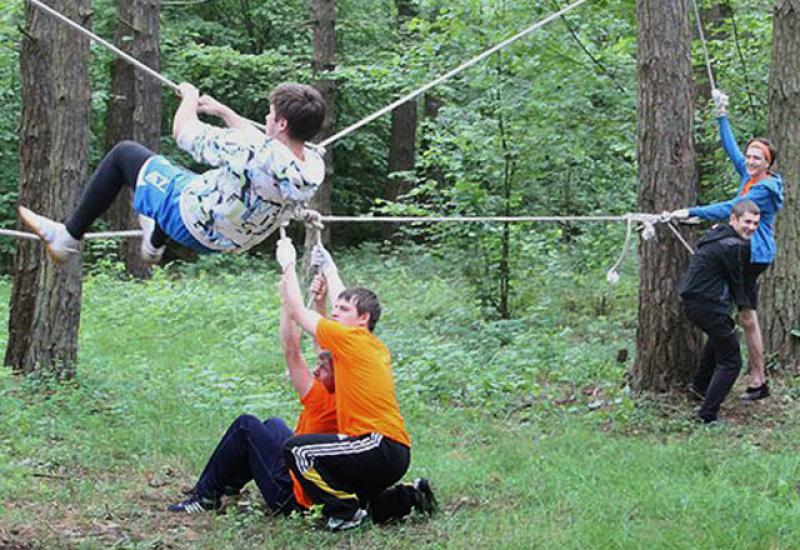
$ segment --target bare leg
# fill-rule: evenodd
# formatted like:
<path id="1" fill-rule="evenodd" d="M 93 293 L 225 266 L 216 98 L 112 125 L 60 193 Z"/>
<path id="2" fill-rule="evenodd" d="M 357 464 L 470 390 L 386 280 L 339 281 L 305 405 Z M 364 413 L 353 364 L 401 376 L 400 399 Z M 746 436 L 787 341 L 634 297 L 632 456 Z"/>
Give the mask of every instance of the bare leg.
<path id="1" fill-rule="evenodd" d="M 766 382 L 764 352 L 762 336 L 756 310 L 752 309 L 741 309 L 739 316 L 740 323 L 744 331 L 746 342 L 748 349 L 749 387 L 757 387 L 761 386 Z"/>

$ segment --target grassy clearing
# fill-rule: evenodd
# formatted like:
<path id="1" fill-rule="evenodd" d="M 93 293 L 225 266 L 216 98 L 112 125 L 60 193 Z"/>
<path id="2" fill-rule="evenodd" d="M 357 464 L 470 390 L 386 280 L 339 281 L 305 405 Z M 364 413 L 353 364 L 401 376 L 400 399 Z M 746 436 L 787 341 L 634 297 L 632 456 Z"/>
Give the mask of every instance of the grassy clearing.
<path id="1" fill-rule="evenodd" d="M 294 419 L 299 408 L 286 382 L 277 339 L 277 279 L 271 262 L 212 259 L 193 267 L 160 272 L 148 284 L 121 282 L 112 268 L 99 269 L 86 280 L 81 335 L 81 362 L 75 382 L 57 387 L 46 381 L 22 380 L 0 370 L 0 547 L 62 548 L 307 547 L 401 548 L 421 544 L 433 547 L 658 548 L 794 548 L 800 538 L 800 479 L 797 389 L 787 380 L 772 400 L 747 406 L 729 401 L 724 412 L 732 422 L 723 429 L 698 428 L 689 421 L 692 404 L 680 396 L 632 401 L 621 383 L 627 365 L 616 361 L 618 350 L 632 347 L 635 281 L 631 276 L 614 289 L 601 285 L 602 271 L 575 274 L 563 269 L 548 269 L 530 278 L 517 321 L 485 321 L 452 267 L 409 249 L 386 255 L 365 249 L 341 259 L 347 280 L 371 284 L 383 298 L 386 310 L 379 332 L 393 350 L 400 401 L 415 442 L 411 475 L 432 477 L 444 512 L 434 519 L 340 535 L 328 535 L 307 518 L 269 519 L 254 510 L 186 519 L 163 511 L 195 477 L 225 426 L 240 412 Z M 9 284 L 4 282 L 0 291 L 7 300 Z"/>

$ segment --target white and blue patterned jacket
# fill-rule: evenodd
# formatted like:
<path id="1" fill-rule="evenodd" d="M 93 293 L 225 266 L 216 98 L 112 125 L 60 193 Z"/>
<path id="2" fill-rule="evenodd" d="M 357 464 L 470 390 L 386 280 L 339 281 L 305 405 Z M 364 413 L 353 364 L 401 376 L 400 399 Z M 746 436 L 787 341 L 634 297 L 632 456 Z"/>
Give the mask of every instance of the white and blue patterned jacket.
<path id="1" fill-rule="evenodd" d="M 242 252 L 260 243 L 276 229 L 279 215 L 283 208 L 306 203 L 314 194 L 324 179 L 325 169 L 322 149 L 306 144 L 303 160 L 298 159 L 287 146 L 275 139 L 268 138 L 255 128 L 239 129 L 219 128 L 200 122 L 186 127 L 178 137 L 177 145 L 192 155 L 196 161 L 216 167 L 192 179 L 181 192 L 180 201 L 181 218 L 190 233 L 201 243 L 208 248 L 225 252 Z"/>

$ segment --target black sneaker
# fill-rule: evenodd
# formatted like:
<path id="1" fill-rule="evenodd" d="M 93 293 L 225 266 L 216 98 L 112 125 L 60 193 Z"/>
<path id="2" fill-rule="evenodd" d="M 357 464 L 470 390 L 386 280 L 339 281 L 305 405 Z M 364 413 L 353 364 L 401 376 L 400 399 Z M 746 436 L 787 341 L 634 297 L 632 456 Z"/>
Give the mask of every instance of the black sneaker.
<path id="1" fill-rule="evenodd" d="M 754 401 L 767 398 L 770 394 L 767 382 L 758 387 L 749 387 L 741 394 L 740 399 L 746 401 Z"/>
<path id="2" fill-rule="evenodd" d="M 695 398 L 701 400 L 705 400 L 706 394 L 706 389 L 701 389 L 692 382 L 690 382 L 687 387 L 687 391 Z"/>
<path id="3" fill-rule="evenodd" d="M 418 478 L 413 481 L 413 486 L 415 490 L 414 507 L 417 512 L 430 516 L 432 516 L 438 509 L 438 505 L 429 480 L 425 478 Z"/>
<path id="4" fill-rule="evenodd" d="M 214 499 L 201 496 L 195 493 L 185 500 L 181 502 L 174 504 L 168 506 L 168 511 L 178 513 L 194 514 L 197 513 L 211 511 L 219 511 L 222 507 L 222 503 L 220 499 Z"/>

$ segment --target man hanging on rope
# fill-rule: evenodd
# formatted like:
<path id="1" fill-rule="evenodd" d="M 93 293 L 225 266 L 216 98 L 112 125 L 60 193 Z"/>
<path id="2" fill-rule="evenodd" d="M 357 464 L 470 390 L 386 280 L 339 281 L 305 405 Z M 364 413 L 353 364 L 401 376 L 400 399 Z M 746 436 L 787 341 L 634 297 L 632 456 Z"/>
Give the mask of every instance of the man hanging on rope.
<path id="1" fill-rule="evenodd" d="M 348 529 L 359 526 L 369 513 L 363 507 L 368 506 L 374 518 L 384 516 L 386 510 L 403 499 L 402 493 L 386 489 L 401 478 L 407 470 L 410 462 L 410 440 L 398 406 L 392 373 L 390 351 L 372 332 L 382 313 L 377 296 L 365 288 L 344 288 L 335 265 L 329 254 L 320 247 L 314 252 L 324 257 L 317 263 L 329 286 L 331 297 L 336 297 L 331 317 L 327 319 L 304 307 L 295 269 L 296 253 L 289 239 L 285 238 L 278 242 L 277 259 L 283 271 L 281 295 L 291 317 L 305 330 L 316 337 L 320 345 L 333 353 L 336 382 L 336 405 L 339 435 L 313 434 L 295 436 L 286 443 L 284 453 L 287 465 L 314 502 L 322 504 L 328 528 L 332 530 Z M 427 484 L 419 490 L 431 492 Z"/>
<path id="2" fill-rule="evenodd" d="M 761 220 L 750 244 L 751 248 L 750 262 L 746 267 L 744 274 L 747 302 L 741 305 L 739 319 L 744 330 L 748 348 L 749 384 L 741 398 L 745 400 L 757 400 L 770 396 L 766 376 L 762 334 L 757 315 L 758 293 L 758 278 L 774 260 L 776 252 L 774 236 L 775 219 L 783 204 L 783 185 L 780 175 L 770 170 L 778 155 L 769 142 L 761 137 L 748 140 L 744 156 L 736 143 L 727 114 L 728 97 L 716 88 L 712 93 L 715 104 L 721 139 L 723 147 L 741 178 L 741 182 L 736 197 L 728 201 L 673 211 L 672 216 L 679 218 L 694 216 L 710 220 L 722 220 L 727 219 L 735 205 L 745 198 L 752 201 L 760 208 Z"/>
<path id="3" fill-rule="evenodd" d="M 687 318 L 709 336 L 702 354 L 699 368 L 690 385 L 690 391 L 704 401 L 698 412 L 698 421 L 705 423 L 716 422 L 719 409 L 734 383 L 741 369 L 742 361 L 735 324 L 730 314 L 731 308 L 734 304 L 740 308 L 748 306 L 751 298 L 746 277 L 751 251 L 750 241 L 759 226 L 760 215 L 758 206 L 752 201 L 745 199 L 733 206 L 728 225 L 716 226 L 703 235 L 696 244 L 696 251 L 678 289 Z"/>
<path id="4" fill-rule="evenodd" d="M 182 100 L 174 116 L 173 133 L 178 146 L 192 155 L 196 161 L 213 166 L 212 170 L 197 174 L 176 165 L 135 142 L 123 141 L 116 145 L 100 163 L 84 191 L 77 208 L 63 225 L 22 207 L 18 209 L 23 223 L 45 241 L 49 255 L 55 262 L 62 262 L 78 249 L 79 242 L 92 223 L 107 210 L 123 187 L 134 189 L 134 208 L 139 214 L 144 234 L 141 247 L 142 256 L 148 263 L 157 263 L 164 252 L 166 237 L 201 253 L 245 251 L 263 241 L 293 208 L 308 201 L 322 182 L 325 172 L 323 151 L 304 142 L 318 134 L 325 115 L 325 104 L 319 92 L 305 84 L 280 84 L 271 94 L 265 133 L 259 131 L 237 113 L 208 96 L 199 97 L 197 89 L 187 82 L 179 85 Z M 215 127 L 199 121 L 198 113 L 220 117 L 228 128 Z"/>

